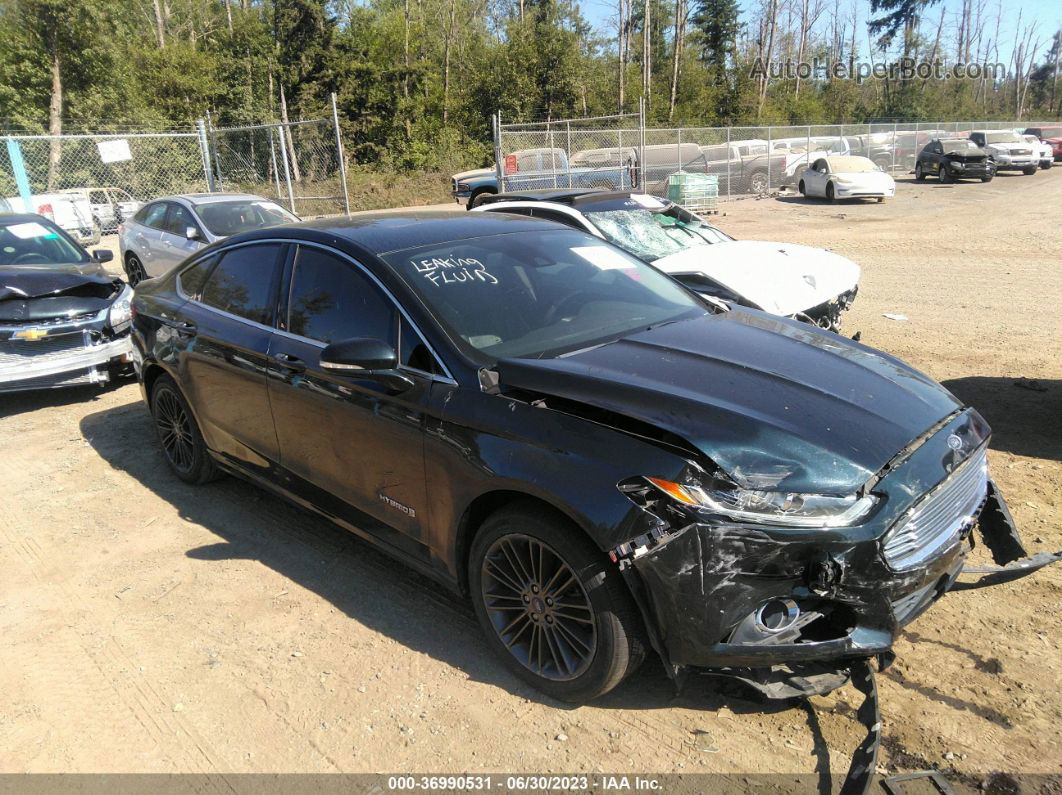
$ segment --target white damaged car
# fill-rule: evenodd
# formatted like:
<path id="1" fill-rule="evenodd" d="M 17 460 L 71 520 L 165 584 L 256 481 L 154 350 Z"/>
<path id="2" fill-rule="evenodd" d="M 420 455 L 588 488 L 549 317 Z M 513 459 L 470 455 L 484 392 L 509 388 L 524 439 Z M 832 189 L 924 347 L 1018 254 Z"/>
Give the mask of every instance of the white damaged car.
<path id="1" fill-rule="evenodd" d="M 849 155 L 820 157 L 799 175 L 798 191 L 806 197 L 822 197 L 832 202 L 838 199 L 875 198 L 880 202 L 895 195 L 895 180 L 867 157 Z"/>
<path id="2" fill-rule="evenodd" d="M 575 189 L 561 189 L 507 193 L 490 197 L 474 211 L 511 213 L 557 221 L 606 239 L 669 274 L 698 293 L 783 316 L 792 317 L 836 332 L 840 326 L 842 313 L 852 304 L 858 290 L 860 267 L 849 259 L 822 249 L 787 243 L 736 240 L 721 230 L 669 200 L 631 192 L 605 192 Z"/>

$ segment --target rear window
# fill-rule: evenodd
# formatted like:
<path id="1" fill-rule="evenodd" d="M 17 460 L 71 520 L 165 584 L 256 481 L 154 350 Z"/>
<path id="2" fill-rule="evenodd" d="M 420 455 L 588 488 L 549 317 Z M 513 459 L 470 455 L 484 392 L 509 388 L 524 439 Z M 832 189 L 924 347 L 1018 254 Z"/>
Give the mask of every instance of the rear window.
<path id="1" fill-rule="evenodd" d="M 299 222 L 299 218 L 274 202 L 263 199 L 239 200 L 199 204 L 195 209 L 206 228 L 215 236 L 225 237 L 246 231 L 289 223 Z"/>
<path id="2" fill-rule="evenodd" d="M 273 316 L 273 288 L 280 245 L 272 242 L 238 247 L 223 254 L 219 263 L 211 273 L 202 291 L 200 300 L 203 304 L 264 325 L 271 325 Z"/>

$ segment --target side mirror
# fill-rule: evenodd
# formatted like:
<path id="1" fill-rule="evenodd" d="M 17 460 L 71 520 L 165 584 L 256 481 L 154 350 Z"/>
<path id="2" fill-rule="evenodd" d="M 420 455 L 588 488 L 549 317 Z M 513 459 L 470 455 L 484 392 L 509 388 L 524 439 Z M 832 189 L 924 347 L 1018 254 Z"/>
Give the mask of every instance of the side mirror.
<path id="1" fill-rule="evenodd" d="M 200 237 L 200 233 L 197 227 L 193 226 L 188 226 L 185 230 L 185 235 L 186 239 L 191 240 L 198 240 Z"/>
<path id="2" fill-rule="evenodd" d="M 101 249 L 92 251 L 91 255 L 93 259 L 100 263 L 112 261 L 114 257 L 113 251 Z"/>
<path id="3" fill-rule="evenodd" d="M 413 381 L 397 370 L 398 356 L 394 348 L 387 343 L 377 339 L 367 338 L 353 338 L 328 345 L 320 354 L 320 365 L 323 369 L 359 378 L 374 380 L 395 391 L 403 391 L 413 386 Z"/>

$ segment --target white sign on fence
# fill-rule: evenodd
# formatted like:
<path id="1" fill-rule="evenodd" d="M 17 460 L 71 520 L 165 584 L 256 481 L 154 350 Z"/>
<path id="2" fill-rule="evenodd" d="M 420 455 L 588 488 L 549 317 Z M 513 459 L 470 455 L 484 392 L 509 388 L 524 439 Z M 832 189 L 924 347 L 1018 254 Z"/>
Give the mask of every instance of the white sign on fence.
<path id="1" fill-rule="evenodd" d="M 132 160 L 132 157 L 127 139 L 116 139 L 118 140 L 102 141 L 98 142 L 97 144 L 101 159 L 103 163 L 109 163 Z"/>

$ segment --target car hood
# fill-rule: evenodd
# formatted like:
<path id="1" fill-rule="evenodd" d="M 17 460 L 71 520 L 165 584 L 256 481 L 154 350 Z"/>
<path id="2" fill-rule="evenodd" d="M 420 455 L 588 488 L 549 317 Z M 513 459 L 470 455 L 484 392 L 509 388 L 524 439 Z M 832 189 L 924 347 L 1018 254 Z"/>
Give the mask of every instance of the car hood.
<path id="1" fill-rule="evenodd" d="M 803 324 L 740 308 L 728 312 L 660 326 L 595 348 L 548 360 L 502 359 L 497 366 L 501 388 L 511 387 L 582 403 L 650 424 L 684 439 L 743 486 L 799 492 L 853 494 L 909 444 L 962 406 L 939 384 L 892 357 L 836 335 Z"/>
<path id="2" fill-rule="evenodd" d="M 994 150 L 1006 152 L 1012 152 L 1016 150 L 1031 150 L 1034 145 L 1026 142 L 1004 142 L 1000 143 L 988 144 L 985 148 L 988 150 Z"/>
<path id="3" fill-rule="evenodd" d="M 60 294 L 89 285 L 111 285 L 117 280 L 107 273 L 98 262 L 86 262 L 61 265 L 36 266 L 32 265 L 19 266 L 11 265 L 0 266 L 0 300 L 34 298 Z"/>
<path id="4" fill-rule="evenodd" d="M 483 177 L 496 174 L 495 168 L 480 168 L 462 172 L 452 175 L 453 180 L 461 181 L 462 180 Z"/>
<path id="5" fill-rule="evenodd" d="M 654 266 L 668 273 L 701 273 L 745 298 L 760 308 L 771 313 L 786 316 L 811 309 L 857 287 L 861 269 L 852 261 L 823 249 L 794 244 L 763 241 L 726 241 L 709 245 L 692 247 L 654 261 Z"/>
<path id="6" fill-rule="evenodd" d="M 988 153 L 984 148 L 978 147 L 971 147 L 973 148 L 951 149 L 944 151 L 944 156 L 951 157 L 967 158 L 972 157 L 986 157 Z"/>

